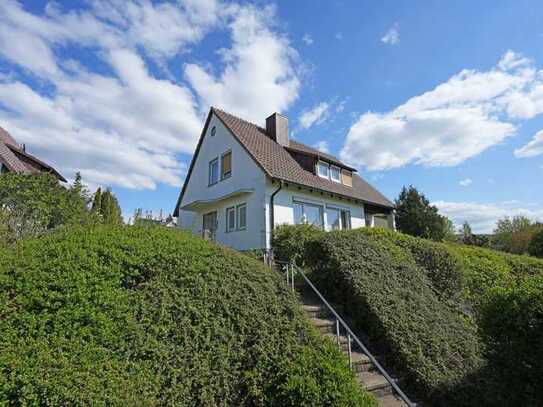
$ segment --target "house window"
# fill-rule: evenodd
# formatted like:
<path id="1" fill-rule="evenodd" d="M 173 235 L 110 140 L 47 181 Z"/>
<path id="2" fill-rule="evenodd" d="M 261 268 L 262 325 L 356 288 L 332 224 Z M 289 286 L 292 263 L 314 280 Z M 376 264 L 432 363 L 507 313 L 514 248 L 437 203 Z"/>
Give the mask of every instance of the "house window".
<path id="1" fill-rule="evenodd" d="M 216 128 L 214 125 L 211 130 L 211 137 L 215 136 L 216 132 Z"/>
<path id="2" fill-rule="evenodd" d="M 347 210 L 338 209 L 334 208 L 327 208 L 326 211 L 327 218 L 326 227 L 327 230 L 335 230 L 350 229 L 351 225 L 350 212 Z"/>
<path id="3" fill-rule="evenodd" d="M 230 207 L 226 209 L 226 232 L 230 232 L 234 230 L 235 230 L 236 226 L 235 215 L 236 212 L 234 207 Z"/>
<path id="4" fill-rule="evenodd" d="M 335 166 L 331 166 L 330 169 L 330 178 L 332 181 L 340 183 L 341 181 L 341 172 L 340 168 Z"/>
<path id="5" fill-rule="evenodd" d="M 329 164 L 319 161 L 317 165 L 317 172 L 320 177 L 329 179 L 329 169 L 330 171 Z"/>
<path id="6" fill-rule="evenodd" d="M 322 229 L 324 224 L 323 219 L 323 210 L 322 206 L 318 205 L 300 202 L 293 202 L 294 216 L 294 220 L 295 224 L 310 224 Z"/>
<path id="7" fill-rule="evenodd" d="M 341 182 L 345 185 L 351 187 L 352 187 L 352 172 L 347 170 L 342 170 L 341 173 Z"/>
<path id="8" fill-rule="evenodd" d="M 246 204 L 241 204 L 236 207 L 237 217 L 237 230 L 242 230 L 246 229 Z"/>
<path id="9" fill-rule="evenodd" d="M 204 239 L 208 240 L 215 241 L 216 237 L 217 223 L 217 213 L 218 212 L 214 211 L 203 215 L 203 222 L 202 235 Z"/>
<path id="10" fill-rule="evenodd" d="M 227 179 L 231 176 L 232 166 L 232 155 L 231 151 L 227 151 L 229 152 L 224 153 L 221 158 L 221 180 Z"/>
<path id="11" fill-rule="evenodd" d="M 219 162 L 218 158 L 213 159 L 209 164 L 209 185 L 213 185 L 219 181 Z"/>

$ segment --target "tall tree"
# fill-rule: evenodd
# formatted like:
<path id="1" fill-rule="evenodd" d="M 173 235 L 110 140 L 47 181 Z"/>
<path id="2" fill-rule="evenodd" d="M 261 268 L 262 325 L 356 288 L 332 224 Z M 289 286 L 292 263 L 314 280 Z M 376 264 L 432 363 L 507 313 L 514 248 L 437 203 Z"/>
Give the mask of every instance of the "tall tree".
<path id="1" fill-rule="evenodd" d="M 123 223 L 121 210 L 117 199 L 113 193 L 109 188 L 103 191 L 99 187 L 94 196 L 91 211 L 94 215 L 98 217 L 100 223 L 110 225 L 121 224 Z"/>
<path id="2" fill-rule="evenodd" d="M 100 186 L 96 191 L 94 195 L 92 204 L 91 211 L 94 214 L 99 214 L 100 212 L 101 204 L 101 200 L 102 194 Z"/>
<path id="3" fill-rule="evenodd" d="M 447 227 L 447 218 L 439 214 L 437 207 L 431 205 L 428 199 L 413 186 L 404 187 L 395 202 L 396 206 L 396 224 L 398 229 L 404 233 L 419 237 L 427 238 L 439 241 L 445 238 Z"/>
<path id="4" fill-rule="evenodd" d="M 494 230 L 494 235 L 492 240 L 492 244 L 495 249 L 513 253 L 521 254 L 527 251 L 527 247 L 531 237 L 532 221 L 527 217 L 519 215 L 512 218 L 506 217 L 499 219 Z"/>

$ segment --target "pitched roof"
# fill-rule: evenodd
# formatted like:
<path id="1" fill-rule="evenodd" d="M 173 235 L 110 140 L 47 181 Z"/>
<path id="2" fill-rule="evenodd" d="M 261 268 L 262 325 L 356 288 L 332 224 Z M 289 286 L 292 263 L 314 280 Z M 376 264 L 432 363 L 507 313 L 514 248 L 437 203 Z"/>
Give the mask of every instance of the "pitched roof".
<path id="1" fill-rule="evenodd" d="M 289 147 L 285 148 L 270 138 L 264 128 L 218 109 L 212 107 L 205 125 L 182 190 L 177 203 L 174 213 L 178 213 L 180 203 L 192 171 L 193 165 L 212 113 L 214 113 L 267 175 L 272 178 L 354 199 L 382 207 L 393 208 L 393 204 L 384 196 L 359 176 L 353 172 L 353 186 L 351 187 L 324 179 L 313 173 L 304 169 L 291 155 L 288 150 L 293 150 L 308 154 L 322 157 L 329 161 L 345 168 L 352 169 L 330 154 L 325 154 L 304 144 L 291 140 Z"/>
<path id="2" fill-rule="evenodd" d="M 4 163 L 9 170 L 16 173 L 26 173 L 49 172 L 56 176 L 61 181 L 66 182 L 66 179 L 51 166 L 25 151 L 6 130 L 0 127 L 0 161 Z"/>

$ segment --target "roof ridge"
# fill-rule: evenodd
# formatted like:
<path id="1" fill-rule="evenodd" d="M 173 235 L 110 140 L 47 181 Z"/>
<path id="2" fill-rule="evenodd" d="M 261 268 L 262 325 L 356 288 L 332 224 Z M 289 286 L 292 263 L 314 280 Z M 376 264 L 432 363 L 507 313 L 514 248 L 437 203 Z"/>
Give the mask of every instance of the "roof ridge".
<path id="1" fill-rule="evenodd" d="M 265 132 L 267 131 L 264 127 L 260 126 L 257 124 L 230 113 L 218 108 L 212 106 L 211 109 L 220 113 L 225 114 L 232 117 L 233 118 L 240 121 L 258 128 L 259 129 Z"/>

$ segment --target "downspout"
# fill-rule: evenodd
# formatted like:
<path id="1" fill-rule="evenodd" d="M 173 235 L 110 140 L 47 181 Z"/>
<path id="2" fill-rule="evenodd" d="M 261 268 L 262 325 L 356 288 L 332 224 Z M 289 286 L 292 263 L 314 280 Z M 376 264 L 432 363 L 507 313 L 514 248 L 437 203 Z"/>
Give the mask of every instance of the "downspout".
<path id="1" fill-rule="evenodd" d="M 281 191 L 281 190 L 283 186 L 283 181 L 279 179 L 279 187 L 271 194 L 270 199 L 270 248 L 271 248 L 273 237 L 273 232 L 275 223 L 274 218 L 274 199 L 276 194 Z"/>

